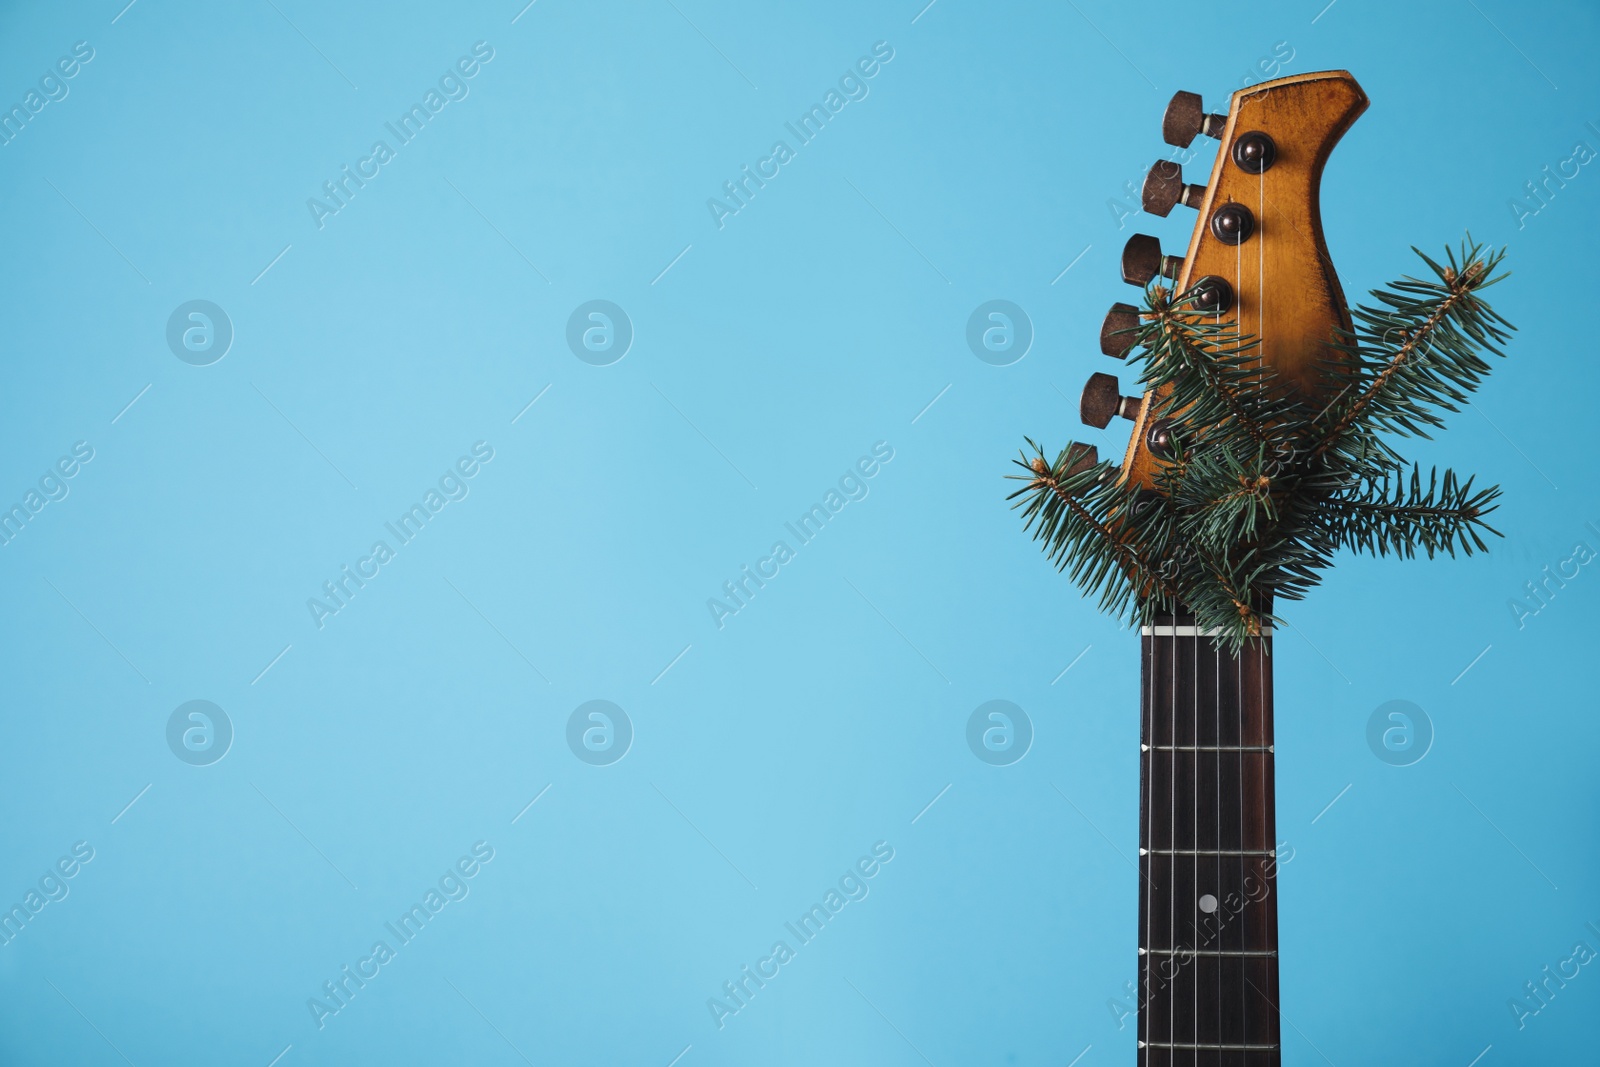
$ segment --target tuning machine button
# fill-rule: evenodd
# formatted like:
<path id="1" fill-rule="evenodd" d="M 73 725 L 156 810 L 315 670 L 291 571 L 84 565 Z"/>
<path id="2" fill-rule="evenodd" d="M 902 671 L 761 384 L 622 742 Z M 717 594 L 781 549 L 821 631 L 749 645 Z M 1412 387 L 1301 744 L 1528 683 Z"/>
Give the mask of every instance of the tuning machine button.
<path id="1" fill-rule="evenodd" d="M 1253 233 L 1255 225 L 1253 213 L 1242 203 L 1230 201 L 1217 208 L 1210 221 L 1210 228 L 1214 236 L 1223 243 L 1232 246 L 1237 246 L 1248 240 Z"/>
<path id="2" fill-rule="evenodd" d="M 1160 509 L 1165 499 L 1162 493 L 1152 488 L 1140 488 L 1135 491 L 1130 510 L 1132 515 L 1137 518 L 1150 514 L 1152 510 Z"/>
<path id="3" fill-rule="evenodd" d="M 1226 117 L 1218 114 L 1207 114 L 1204 110 L 1201 97 L 1193 92 L 1180 91 L 1174 95 L 1164 114 L 1162 125 L 1164 141 L 1176 147 L 1188 147 L 1196 136 L 1200 134 L 1219 140 L 1226 125 Z"/>
<path id="4" fill-rule="evenodd" d="M 1158 238 L 1143 234 L 1135 234 L 1129 238 L 1122 253 L 1121 266 L 1122 277 L 1125 282 L 1139 286 L 1145 286 L 1158 275 L 1174 280 L 1178 277 L 1183 265 L 1182 258 L 1162 254 Z"/>
<path id="5" fill-rule="evenodd" d="M 1113 417 L 1118 415 L 1130 420 L 1137 419 L 1142 400 L 1138 397 L 1121 396 L 1118 380 L 1112 375 L 1097 372 L 1090 377 L 1084 388 L 1080 403 L 1080 417 L 1085 424 L 1103 429 L 1107 427 Z"/>
<path id="6" fill-rule="evenodd" d="M 1141 196 L 1143 211 L 1165 217 L 1176 204 L 1198 209 L 1202 204 L 1206 191 L 1206 186 L 1187 184 L 1183 181 L 1181 165 L 1169 160 L 1156 161 L 1150 169 L 1143 184 Z"/>
<path id="7" fill-rule="evenodd" d="M 1192 301 L 1191 305 L 1194 310 L 1209 315 L 1223 315 L 1232 309 L 1234 302 L 1234 292 L 1230 283 L 1224 278 L 1214 275 L 1207 275 L 1195 282 L 1191 287 L 1190 292 Z"/>
<path id="8" fill-rule="evenodd" d="M 1235 163 L 1245 174 L 1260 175 L 1273 165 L 1276 154 L 1275 142 L 1268 134 L 1258 131 L 1251 131 L 1238 136 L 1233 144 L 1232 155 Z"/>
<path id="9" fill-rule="evenodd" d="M 1135 335 L 1131 332 L 1139 327 L 1139 312 L 1137 308 L 1125 303 L 1119 302 L 1112 305 L 1105 318 L 1100 334 L 1100 345 L 1102 353 L 1113 358 L 1124 358 L 1135 342 Z"/>
<path id="10" fill-rule="evenodd" d="M 1166 461 L 1174 458 L 1177 444 L 1174 431 L 1173 419 L 1167 418 L 1160 418 L 1151 423 L 1146 434 L 1146 444 L 1148 449 L 1156 458 Z"/>

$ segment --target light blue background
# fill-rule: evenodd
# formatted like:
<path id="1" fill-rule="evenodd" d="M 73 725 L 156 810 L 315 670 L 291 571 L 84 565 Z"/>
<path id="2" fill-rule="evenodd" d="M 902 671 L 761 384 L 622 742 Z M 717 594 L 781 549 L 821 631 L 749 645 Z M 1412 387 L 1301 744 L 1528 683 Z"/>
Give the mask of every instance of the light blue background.
<path id="1" fill-rule="evenodd" d="M 1591 4 L 1475 2 L 1177 5 L 810 4 L 785 9 L 708 0 L 354 5 L 112 2 L 8 6 L 0 17 L 0 100 L 13 104 L 79 39 L 96 55 L 0 155 L 7 224 L 0 502 L 12 504 L 79 439 L 96 456 L 0 555 L 5 690 L 0 897 L 11 903 L 80 839 L 96 856 L 0 955 L 0 1059 L 9 1064 L 642 1063 L 1129 1064 L 1134 1041 L 1109 1004 L 1134 976 L 1138 644 L 1051 570 L 1002 500 L 1021 435 L 1100 442 L 1075 416 L 1108 305 L 1135 295 L 1116 278 L 1119 247 L 1138 228 L 1180 252 L 1194 215 L 1118 220 L 1108 204 L 1161 153 L 1161 108 L 1181 88 L 1219 109 L 1280 41 L 1294 52 L 1283 73 L 1349 68 L 1373 102 L 1333 155 L 1322 192 L 1328 246 L 1352 299 L 1470 231 L 1512 253 L 1495 305 L 1523 329 L 1472 411 L 1414 451 L 1505 487 L 1492 556 L 1451 562 L 1342 560 L 1277 643 L 1278 825 L 1295 856 L 1280 872 L 1286 1063 L 1530 1064 L 1593 1058 L 1600 979 L 1588 966 L 1520 1031 L 1506 1002 L 1600 923 L 1594 648 L 1600 579 L 1587 567 L 1519 630 L 1507 602 L 1581 540 L 1600 549 L 1587 271 L 1600 227 L 1600 177 L 1588 165 L 1520 228 L 1507 202 L 1581 140 L 1600 149 L 1597 15 Z M 305 603 L 479 439 L 496 451 L 469 488 L 320 631 Z M 896 850 L 869 888 L 719 1032 L 705 1005 L 878 840 Z M 469 88 L 319 231 L 305 204 L 480 39 L 496 50 Z M 869 88 L 720 231 L 705 205 L 880 39 L 895 51 Z M 704 605 L 879 440 L 895 459 L 721 631 Z M 321 1031 L 305 1004 L 480 839 L 496 857 Z M 1024 306 L 1037 334 L 1027 358 L 997 369 L 966 349 L 966 316 L 995 297 Z M 965 748 L 966 717 L 991 698 L 1016 701 L 1037 730 L 1026 759 L 995 769 Z M 1387 699 L 1416 701 L 1438 732 L 1424 761 L 1395 769 L 1367 749 L 1366 718 Z M 622 762 L 594 768 L 565 747 L 567 716 L 598 697 L 626 708 L 638 735 Z M 568 314 L 597 297 L 625 307 L 637 334 L 622 362 L 594 368 L 566 348 Z M 221 763 L 192 768 L 166 748 L 167 716 L 192 698 L 222 705 L 237 733 Z M 168 314 L 196 297 L 225 307 L 237 336 L 221 362 L 194 368 L 166 348 Z"/>

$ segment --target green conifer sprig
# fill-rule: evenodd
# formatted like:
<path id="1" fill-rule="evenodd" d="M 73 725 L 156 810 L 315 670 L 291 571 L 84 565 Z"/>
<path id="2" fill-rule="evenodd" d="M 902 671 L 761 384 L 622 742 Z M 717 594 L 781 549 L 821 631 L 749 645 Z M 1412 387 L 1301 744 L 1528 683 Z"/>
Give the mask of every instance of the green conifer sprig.
<path id="1" fill-rule="evenodd" d="M 1124 486 L 1111 462 L 1089 463 L 1087 445 L 1068 444 L 1052 463 L 1031 438 L 1009 477 L 1026 483 L 1009 496 L 1050 560 L 1108 612 L 1141 625 L 1159 612 L 1186 609 L 1235 649 L 1276 617 L 1266 605 L 1303 598 L 1340 550 L 1404 556 L 1484 552 L 1499 488 L 1473 490 L 1473 479 L 1432 468 L 1425 484 L 1419 467 L 1407 464 L 1387 438 L 1424 437 L 1469 398 L 1490 370 L 1486 355 L 1502 356 L 1513 327 L 1484 303 L 1482 291 L 1501 280 L 1504 251 L 1488 251 L 1469 239 L 1438 262 L 1417 251 L 1433 277 L 1405 277 L 1371 294 L 1376 304 L 1352 310 L 1353 331 L 1331 340 L 1333 352 L 1322 368 L 1328 399 L 1313 410 L 1260 360 L 1257 341 L 1196 312 L 1194 291 L 1174 297 L 1160 286 L 1149 287 L 1132 351 L 1145 390 L 1165 397 L 1148 419 L 1171 419 L 1174 457 L 1158 471 L 1154 491 Z"/>

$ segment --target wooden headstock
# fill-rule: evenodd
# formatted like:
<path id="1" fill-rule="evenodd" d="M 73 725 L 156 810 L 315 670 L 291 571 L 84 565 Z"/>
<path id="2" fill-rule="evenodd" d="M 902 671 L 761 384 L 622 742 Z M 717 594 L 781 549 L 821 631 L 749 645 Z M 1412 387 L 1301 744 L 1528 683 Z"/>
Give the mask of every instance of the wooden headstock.
<path id="1" fill-rule="evenodd" d="M 1313 400 L 1326 388 L 1320 365 L 1334 355 L 1327 344 L 1351 325 L 1342 290 L 1324 244 L 1318 194 L 1324 164 L 1334 145 L 1368 105 L 1367 97 L 1348 71 L 1330 71 L 1279 78 L 1234 93 L 1228 115 L 1207 115 L 1195 93 L 1177 93 L 1162 122 L 1165 140 L 1182 148 L 1200 134 L 1218 139 L 1220 146 L 1207 186 L 1185 184 L 1178 164 L 1161 160 L 1151 170 L 1144 187 L 1144 210 L 1164 216 L 1177 205 L 1197 209 L 1198 217 L 1183 259 L 1163 254 L 1155 238 L 1137 233 L 1127 242 L 1122 261 L 1123 280 L 1142 286 L 1161 275 L 1180 293 L 1203 282 L 1218 322 L 1236 325 L 1240 333 L 1258 339 L 1257 355 L 1286 386 Z M 1082 410 L 1085 421 L 1102 427 L 1118 413 L 1135 423 L 1121 473 L 1124 482 L 1150 488 L 1161 460 L 1152 452 L 1150 435 L 1162 432 L 1152 415 L 1160 398 L 1152 392 L 1139 401 L 1119 396 L 1115 380 L 1097 373 L 1085 389 Z M 1102 331 L 1102 350 L 1121 359 L 1132 338 L 1116 332 L 1137 325 L 1137 308 L 1115 304 Z"/>

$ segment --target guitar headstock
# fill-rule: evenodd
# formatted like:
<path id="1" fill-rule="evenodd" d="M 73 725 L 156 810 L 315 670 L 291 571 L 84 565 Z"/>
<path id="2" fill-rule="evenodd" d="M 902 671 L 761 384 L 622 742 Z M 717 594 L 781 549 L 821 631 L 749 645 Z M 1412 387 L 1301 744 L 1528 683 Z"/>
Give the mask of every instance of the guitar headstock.
<path id="1" fill-rule="evenodd" d="M 1231 325 L 1257 341 L 1256 354 L 1284 386 L 1310 400 L 1327 388 L 1323 366 L 1334 354 L 1328 344 L 1351 325 L 1342 290 L 1324 243 L 1318 200 L 1322 171 L 1333 146 L 1368 105 L 1367 96 L 1348 72 L 1331 70 L 1276 79 L 1234 93 L 1227 115 L 1205 113 L 1198 95 L 1180 91 L 1169 104 L 1162 125 L 1166 142 L 1185 148 L 1199 135 L 1221 142 L 1207 185 L 1188 184 L 1177 163 L 1159 160 L 1151 169 L 1143 187 L 1143 209 L 1163 217 L 1180 205 L 1199 214 L 1183 258 L 1163 253 L 1157 238 L 1137 233 L 1127 241 L 1122 257 L 1122 279 L 1141 288 L 1159 276 L 1176 294 L 1191 292 L 1208 321 Z M 1152 488 L 1166 443 L 1166 428 L 1153 415 L 1161 398 L 1153 391 L 1140 398 L 1123 397 L 1113 376 L 1096 373 L 1085 387 L 1080 411 L 1086 423 L 1104 428 L 1118 414 L 1135 422 L 1120 477 L 1128 484 Z M 1132 344 L 1139 310 L 1119 302 L 1110 311 L 1101 332 L 1102 352 L 1122 359 Z"/>

